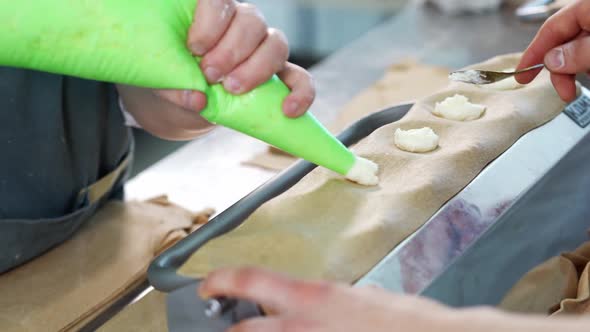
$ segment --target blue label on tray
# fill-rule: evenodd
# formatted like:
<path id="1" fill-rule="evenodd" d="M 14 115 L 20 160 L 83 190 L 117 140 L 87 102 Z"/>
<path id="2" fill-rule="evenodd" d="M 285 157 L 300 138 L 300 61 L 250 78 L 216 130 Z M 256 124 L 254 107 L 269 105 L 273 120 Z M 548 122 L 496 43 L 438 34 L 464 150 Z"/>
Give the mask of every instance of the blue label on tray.
<path id="1" fill-rule="evenodd" d="M 584 128 L 590 123 L 590 98 L 586 94 L 582 94 L 578 99 L 570 104 L 566 107 L 565 112 L 569 117 L 581 127 Z"/>

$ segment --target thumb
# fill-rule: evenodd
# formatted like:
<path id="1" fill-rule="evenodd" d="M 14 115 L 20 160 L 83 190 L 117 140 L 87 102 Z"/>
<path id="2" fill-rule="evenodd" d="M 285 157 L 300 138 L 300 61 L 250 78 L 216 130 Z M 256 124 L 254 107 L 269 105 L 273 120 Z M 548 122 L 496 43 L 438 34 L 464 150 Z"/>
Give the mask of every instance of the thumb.
<path id="1" fill-rule="evenodd" d="M 544 61 L 548 69 L 552 72 L 558 74 L 574 74 L 590 70 L 590 36 L 583 36 L 553 49 L 546 54 Z"/>
<path id="2" fill-rule="evenodd" d="M 199 112 L 203 110 L 207 104 L 207 99 L 206 95 L 199 91 L 183 90 L 155 90 L 154 93 L 159 97 L 179 107 L 190 111 Z"/>

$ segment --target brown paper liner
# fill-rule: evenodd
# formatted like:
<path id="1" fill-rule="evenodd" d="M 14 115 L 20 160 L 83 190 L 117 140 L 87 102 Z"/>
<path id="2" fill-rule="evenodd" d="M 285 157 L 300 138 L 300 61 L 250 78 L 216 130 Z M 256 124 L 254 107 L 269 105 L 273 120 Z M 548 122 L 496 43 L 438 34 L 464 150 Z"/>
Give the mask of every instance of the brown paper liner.
<path id="1" fill-rule="evenodd" d="M 29 331 L 74 331 L 81 328 L 130 291 L 135 289 L 145 281 L 147 269 L 153 258 L 207 220 L 212 214 L 211 210 L 193 213 L 170 203 L 164 196 L 147 202 L 108 202 L 92 218 L 74 237 L 40 257 L 0 276 L 0 331 L 6 332 Z"/>

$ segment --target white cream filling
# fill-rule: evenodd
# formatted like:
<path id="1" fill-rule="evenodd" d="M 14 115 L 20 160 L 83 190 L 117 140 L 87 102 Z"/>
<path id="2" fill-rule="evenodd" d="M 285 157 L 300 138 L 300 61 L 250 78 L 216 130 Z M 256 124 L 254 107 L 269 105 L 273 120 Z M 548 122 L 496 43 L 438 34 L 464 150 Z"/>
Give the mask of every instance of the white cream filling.
<path id="1" fill-rule="evenodd" d="M 346 178 L 349 180 L 365 186 L 373 186 L 379 184 L 379 179 L 377 175 L 379 168 L 377 164 L 367 159 L 357 156 L 355 162 L 353 166 L 346 175 Z"/>
<path id="2" fill-rule="evenodd" d="M 438 135 L 429 127 L 419 129 L 403 130 L 398 128 L 395 133 L 394 137 L 396 146 L 402 150 L 409 152 L 417 152 L 422 153 L 432 151 L 438 147 L 439 141 Z"/>
<path id="3" fill-rule="evenodd" d="M 433 114 L 446 119 L 458 121 L 468 121 L 480 118 L 486 109 L 486 107 L 482 105 L 471 103 L 467 97 L 456 93 L 454 96 L 446 98 L 443 102 L 436 102 Z"/>
<path id="4" fill-rule="evenodd" d="M 462 71 L 454 72 L 449 75 L 449 79 L 453 81 L 466 82 L 472 84 L 481 84 L 486 82 L 486 81 L 478 71 L 474 70 L 464 70 L 466 71 Z"/>

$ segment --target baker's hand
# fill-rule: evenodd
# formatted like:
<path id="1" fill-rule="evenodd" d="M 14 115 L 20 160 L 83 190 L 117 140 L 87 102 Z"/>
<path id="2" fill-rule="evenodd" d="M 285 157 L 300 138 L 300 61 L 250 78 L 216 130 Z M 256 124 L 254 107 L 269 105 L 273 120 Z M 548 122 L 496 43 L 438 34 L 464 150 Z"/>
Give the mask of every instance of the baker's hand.
<path id="1" fill-rule="evenodd" d="M 234 0 L 200 0 L 197 7 L 193 24 L 190 28 L 187 45 L 194 55 L 202 56 L 201 67 L 209 83 L 222 83 L 227 91 L 237 95 L 248 92 L 270 79 L 276 73 L 292 91 L 283 103 L 283 111 L 287 116 L 294 117 L 302 115 L 311 105 L 315 97 L 315 91 L 310 74 L 300 67 L 288 62 L 289 50 L 286 38 L 281 31 L 268 27 L 263 16 L 256 7 L 250 4 L 238 3 Z M 167 91 L 158 92 L 162 97 L 190 110 L 199 111 L 206 105 L 206 98 L 201 92 L 193 92 L 189 95 Z"/>
<path id="2" fill-rule="evenodd" d="M 584 0 L 577 0 L 550 17 L 540 30 L 524 54 L 518 68 L 520 69 L 544 62 L 551 73 L 551 80 L 561 98 L 565 101 L 573 101 L 576 97 L 575 74 L 590 71 L 590 1 Z M 521 83 L 526 84 L 533 80 L 539 71 L 520 75 L 516 79 Z"/>
<path id="3" fill-rule="evenodd" d="M 227 91 L 237 95 L 251 91 L 277 74 L 292 91 L 284 101 L 282 107 L 284 114 L 290 117 L 298 117 L 305 113 L 315 99 L 315 91 L 313 81 L 309 73 L 300 67 L 288 62 L 289 52 L 287 41 L 283 33 L 278 30 L 268 27 L 262 15 L 253 5 L 238 3 L 234 0 L 200 0 L 196 9 L 195 18 L 188 35 L 187 46 L 194 55 L 202 56 L 201 67 L 210 84 L 222 82 Z M 206 95 L 197 91 L 155 90 L 119 85 L 118 89 L 124 105 L 142 127 L 153 134 L 165 139 L 176 140 L 187 140 L 197 136 L 211 127 L 198 113 L 207 105 Z"/>
<path id="4" fill-rule="evenodd" d="M 431 301 L 416 297 L 397 296 L 378 288 L 353 288 L 348 286 L 321 282 L 305 282 L 292 280 L 277 274 L 257 269 L 245 268 L 216 271 L 212 273 L 201 285 L 199 292 L 202 297 L 226 296 L 248 300 L 258 304 L 273 314 L 264 318 L 256 318 L 242 322 L 232 328 L 227 332 L 274 332 L 285 331 L 296 332 L 300 331 L 313 332 L 319 331 L 326 332 L 380 332 L 403 331 L 407 332 L 420 331 L 447 331 L 446 327 L 451 323 L 451 310 Z"/>
<path id="5" fill-rule="evenodd" d="M 310 107 L 315 95 L 313 84 L 311 77 L 305 70 L 287 61 L 289 56 L 289 47 L 285 36 L 281 31 L 268 27 L 263 16 L 254 5 L 243 3 L 238 3 L 234 0 L 200 0 L 196 10 L 194 22 L 189 32 L 188 41 L 188 47 L 195 55 L 202 56 L 201 67 L 210 83 L 222 82 L 226 90 L 238 95 L 249 91 L 270 79 L 276 73 L 292 91 L 291 95 L 284 101 L 283 109 L 285 114 L 292 117 L 300 116 Z M 197 109 L 201 106 L 202 101 L 195 97 L 195 105 Z"/>
<path id="6" fill-rule="evenodd" d="M 396 295 L 377 288 L 352 288 L 348 286 L 319 282 L 306 282 L 296 281 L 277 274 L 257 269 L 243 268 L 220 270 L 212 273 L 200 286 L 199 291 L 202 298 L 224 296 L 248 300 L 265 308 L 271 315 L 244 321 L 231 328 L 228 332 L 388 332 L 396 331 L 413 332 L 433 331 L 444 332 L 489 332 L 508 331 L 531 332 L 580 332 L 589 330 L 590 318 L 572 318 L 548 319 L 543 316 L 522 316 L 508 314 L 488 308 L 450 309 L 432 301 L 417 297 Z"/>

